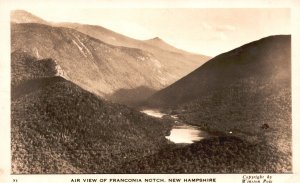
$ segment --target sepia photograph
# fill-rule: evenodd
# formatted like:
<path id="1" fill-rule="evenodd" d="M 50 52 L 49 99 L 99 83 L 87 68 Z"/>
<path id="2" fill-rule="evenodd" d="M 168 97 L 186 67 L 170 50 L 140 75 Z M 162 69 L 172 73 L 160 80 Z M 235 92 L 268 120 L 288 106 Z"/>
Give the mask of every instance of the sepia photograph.
<path id="1" fill-rule="evenodd" d="M 50 9 L 39 11 L 41 17 L 25 10 L 12 10 L 11 15 L 11 96 L 12 172 L 20 174 L 33 173 L 227 173 L 292 172 L 291 134 L 291 41 L 288 9 L 101 9 L 87 9 L 63 13 L 70 22 L 66 22 L 60 14 Z M 101 26 L 101 21 L 110 26 L 114 30 Z M 174 46 L 165 40 L 163 36 L 174 43 Z M 100 25 L 88 24 L 92 20 Z"/>
<path id="2" fill-rule="evenodd" d="M 210 7 L 139 7 L 76 7 L 72 8 L 45 6 L 22 6 L 9 9 L 9 63 L 10 165 L 10 175 L 20 175 L 137 174 L 209 174 L 211 178 L 185 179 L 178 182 L 215 182 L 213 174 L 265 174 L 264 181 L 272 181 L 268 174 L 292 174 L 294 166 L 292 111 L 292 46 L 293 32 L 291 8 L 285 7 L 216 8 Z M 115 179 L 108 182 L 146 182 L 139 179 Z M 260 178 L 243 177 L 243 182 L 253 183 Z M 80 182 L 80 179 L 71 179 L 66 182 Z M 14 178 L 11 182 L 23 182 Z M 161 179 L 161 182 L 173 182 L 169 180 Z"/>

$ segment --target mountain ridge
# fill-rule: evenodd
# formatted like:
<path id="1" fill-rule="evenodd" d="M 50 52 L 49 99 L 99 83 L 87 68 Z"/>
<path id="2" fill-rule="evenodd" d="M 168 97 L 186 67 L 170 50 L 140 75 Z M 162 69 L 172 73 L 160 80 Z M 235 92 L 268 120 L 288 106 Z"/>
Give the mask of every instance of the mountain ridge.
<path id="1" fill-rule="evenodd" d="M 176 77 L 173 73 L 180 74 L 179 67 L 171 63 L 164 63 L 164 65 L 156 59 L 156 57 L 152 54 L 136 48 L 129 48 L 121 46 L 115 46 L 107 44 L 95 38 L 91 37 L 72 29 L 52 27 L 42 24 L 23 23 L 25 24 L 12 24 L 12 53 L 16 50 L 22 50 L 41 58 L 54 58 L 70 78 L 78 84 L 99 94 L 112 92 L 119 88 L 133 88 L 145 85 L 154 89 L 158 89 L 171 81 L 175 81 Z M 101 80 L 104 85 L 100 87 L 92 83 L 97 80 Z M 76 67 L 80 62 L 84 63 L 80 67 Z M 170 66 L 169 73 L 164 71 Z M 93 76 L 99 75 L 98 79 Z M 96 87 L 96 92 L 92 87 Z M 78 72 L 70 72 L 76 70 Z M 84 76 L 86 80 L 82 80 Z M 91 84 L 87 84 L 90 80 Z M 94 73 L 90 75 L 87 73 Z M 115 60 L 114 62 L 109 60 Z"/>
<path id="2" fill-rule="evenodd" d="M 173 88 L 180 83 L 184 83 L 185 82 L 189 83 L 193 83 L 196 78 L 192 79 L 191 76 L 192 76 L 196 77 L 197 73 L 199 73 L 202 69 L 203 71 L 206 69 L 213 66 L 214 65 L 219 64 L 218 69 L 220 70 L 222 66 L 226 66 L 226 62 L 220 62 L 223 58 L 237 55 L 243 52 L 243 50 L 249 48 L 247 47 L 255 46 L 255 44 L 273 39 L 290 39 L 290 35 L 276 35 L 272 36 L 269 36 L 246 44 L 234 49 L 227 52 L 221 54 L 213 58 L 209 61 L 205 63 L 201 66 L 186 76 L 177 81 L 171 85 L 163 89 L 151 96 L 150 100 L 161 93 L 162 93 L 169 89 L 169 88 Z M 240 65 L 247 64 L 241 59 L 237 59 L 237 60 Z M 231 61 L 230 59 L 226 59 L 226 60 L 229 65 Z M 205 72 L 208 76 L 212 74 L 207 73 L 209 71 L 205 71 Z M 175 103 L 174 99 L 170 99 L 168 100 Z M 254 55 L 256 51 L 252 51 L 254 52 L 250 54 Z M 241 72 L 236 72 L 239 74 L 244 74 Z M 210 85 L 210 82 L 205 84 Z M 251 61 L 248 59 L 243 59 L 245 60 Z M 204 72 L 202 75 L 204 79 Z M 229 74 L 230 76 L 230 73 L 226 73 Z M 261 68 L 256 68 L 259 69 Z"/>
<path id="3" fill-rule="evenodd" d="M 157 39 L 158 37 L 152 38 L 154 39 L 144 40 L 140 40 L 128 37 L 118 33 L 114 31 L 112 31 L 104 27 L 97 25 L 82 24 L 76 23 L 59 23 L 55 25 L 72 28 L 96 38 L 102 40 L 107 43 L 110 44 L 118 46 L 122 46 L 142 49 L 154 53 L 160 50 L 168 51 L 169 52 L 174 53 L 178 53 L 191 57 L 195 57 L 198 59 L 203 60 L 207 59 L 206 60 L 210 58 L 209 56 L 202 55 L 195 53 L 189 52 L 175 47 L 167 43 L 163 40 L 161 38 Z M 105 34 L 109 34 L 111 36 L 106 36 Z"/>
<path id="4" fill-rule="evenodd" d="M 130 91 L 135 92 L 136 88 L 144 87 L 149 89 L 145 96 L 139 95 L 133 103 L 138 103 L 151 95 L 156 91 L 172 83 L 187 74 L 210 58 L 209 57 L 194 55 L 187 53 L 173 52 L 167 49 L 163 49 L 153 45 L 127 37 L 99 26 L 68 23 L 50 23 L 46 24 L 32 23 L 11 23 L 12 34 L 12 52 L 16 50 L 23 50 L 40 59 L 45 58 L 53 58 L 65 73 L 69 80 L 74 82 L 85 89 L 103 97 L 110 99 L 115 99 L 119 102 L 126 101 L 127 96 L 133 95 L 127 92 Z M 81 62 L 80 67 L 74 66 Z M 120 95 L 120 91 L 127 91 L 125 92 Z M 113 96 L 118 94 L 118 98 Z M 90 68 L 86 68 L 89 64 Z M 70 72 L 74 70 L 76 73 Z M 114 41 L 113 37 L 117 38 Z"/>
<path id="5" fill-rule="evenodd" d="M 200 56 L 200 54 L 195 53 L 183 50 L 184 49 L 180 49 L 174 46 L 173 46 L 165 41 L 159 37 L 154 37 L 154 38 L 146 40 L 144 41 L 147 43 L 151 45 L 157 46 L 159 48 L 170 51 L 170 52 L 179 53 L 183 54 L 196 55 Z M 202 55 L 202 56 L 206 57 L 203 55 Z"/>
<path id="6" fill-rule="evenodd" d="M 156 152 L 161 148 L 165 147 L 168 143 L 165 137 L 171 127 L 171 122 L 167 121 L 162 122 L 158 119 L 152 118 L 126 106 L 105 101 L 100 97 L 85 90 L 70 81 L 56 75 L 54 61 L 50 57 L 48 61 L 41 61 L 23 52 L 19 52 L 12 55 L 12 81 L 17 81 L 12 83 L 11 121 L 12 173 L 17 174 L 80 173 L 119 173 L 113 169 L 121 163 L 152 154 Z"/>
<path id="7" fill-rule="evenodd" d="M 291 35 L 280 35 L 267 37 L 247 44 L 223 54 L 215 57 L 185 77 L 155 94 L 148 99 L 148 106 L 157 107 L 176 115 L 183 121 L 189 124 L 195 125 L 207 131 L 218 132 L 238 137 L 253 144 L 265 144 L 273 149 L 270 155 L 279 155 L 289 163 L 280 168 L 291 171 L 291 140 L 292 118 L 291 113 L 292 109 L 291 100 Z"/>
<path id="8" fill-rule="evenodd" d="M 146 40 L 141 40 L 129 37 L 130 36 L 123 35 L 114 31 L 99 25 L 85 24 L 73 22 L 49 22 L 42 19 L 24 10 L 14 10 L 10 13 L 13 18 L 12 17 L 11 22 L 18 23 L 37 23 L 46 24 L 46 25 L 70 28 L 74 29 L 91 36 L 101 40 L 94 32 L 93 34 L 93 29 L 97 29 L 98 32 L 100 32 L 114 35 L 118 37 L 121 36 L 122 38 L 120 39 L 125 39 L 134 41 L 138 41 L 137 42 L 136 44 L 135 42 L 133 47 L 138 47 L 137 45 L 145 43 L 154 41 L 163 43 L 168 46 L 168 51 L 179 52 L 187 54 L 196 55 L 200 56 L 200 54 L 196 53 L 189 52 L 175 47 L 167 43 L 162 39 L 160 37 L 156 37 Z M 119 46 L 132 47 L 132 44 L 128 45 L 126 45 L 126 43 L 119 44 L 113 43 L 113 45 Z M 27 21 L 19 17 L 23 15 L 29 18 L 28 19 Z M 88 28 L 92 28 L 88 31 L 89 30 L 84 30 L 85 28 L 84 27 Z M 207 57 L 211 58 L 209 56 L 202 55 L 203 57 Z M 42 21 L 35 21 L 35 19 L 39 19 Z M 109 41 L 105 42 L 109 44 Z M 105 40 L 102 36 L 101 38 Z"/>

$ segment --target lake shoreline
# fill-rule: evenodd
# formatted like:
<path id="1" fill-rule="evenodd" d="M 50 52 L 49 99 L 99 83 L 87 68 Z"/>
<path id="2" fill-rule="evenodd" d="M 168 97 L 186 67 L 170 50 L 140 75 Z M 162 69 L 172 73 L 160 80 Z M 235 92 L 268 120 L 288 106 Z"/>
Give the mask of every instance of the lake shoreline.
<path id="1" fill-rule="evenodd" d="M 170 131 L 168 136 L 165 136 L 167 140 L 175 144 L 191 144 L 202 140 L 205 139 L 213 137 L 224 136 L 225 134 L 226 133 L 215 132 L 211 132 L 202 128 L 198 125 L 190 124 L 192 123 L 185 122 L 176 115 L 172 115 L 167 113 L 163 113 L 160 109 L 148 109 L 144 108 L 144 109 L 139 112 L 141 112 L 149 116 L 156 118 L 168 120 L 171 120 L 173 123 L 172 129 Z"/>

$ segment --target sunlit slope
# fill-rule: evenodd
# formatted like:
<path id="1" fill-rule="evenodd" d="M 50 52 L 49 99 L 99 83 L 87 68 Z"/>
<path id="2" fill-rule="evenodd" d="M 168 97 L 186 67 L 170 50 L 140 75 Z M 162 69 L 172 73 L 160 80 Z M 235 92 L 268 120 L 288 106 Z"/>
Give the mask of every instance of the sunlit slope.
<path id="1" fill-rule="evenodd" d="M 59 64 L 65 73 L 68 79 L 89 91 L 113 101 L 128 104 L 137 104 L 153 94 L 154 92 L 163 88 L 171 84 L 189 73 L 201 65 L 209 59 L 207 56 L 189 53 L 174 47 L 157 38 L 144 41 L 138 40 L 122 35 L 100 26 L 88 25 L 72 23 L 58 23 L 48 22 L 37 17 L 23 10 L 17 10 L 11 12 L 12 32 L 12 52 L 18 50 L 25 51 L 30 53 L 40 59 L 52 57 Z M 140 95 L 140 87 L 146 90 Z"/>
<path id="2" fill-rule="evenodd" d="M 92 92 L 102 96 L 110 95 L 121 89 L 133 89 L 140 86 L 144 86 L 156 90 L 165 86 L 170 82 L 175 80 L 176 76 L 166 70 L 152 54 L 139 49 L 112 46 L 74 30 L 65 28 L 58 28 L 40 24 L 12 24 L 12 53 L 16 50 L 21 50 L 29 53 L 40 59 L 45 58 L 52 58 L 57 62 L 65 73 L 67 78 L 82 87 Z"/>

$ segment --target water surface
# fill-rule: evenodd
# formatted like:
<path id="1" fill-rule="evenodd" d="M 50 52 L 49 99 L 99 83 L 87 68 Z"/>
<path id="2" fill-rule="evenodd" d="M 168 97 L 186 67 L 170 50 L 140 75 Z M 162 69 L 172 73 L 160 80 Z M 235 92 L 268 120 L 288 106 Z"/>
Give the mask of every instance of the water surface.
<path id="1" fill-rule="evenodd" d="M 175 115 L 171 115 L 171 116 L 174 120 L 174 125 L 171 130 L 169 136 L 166 136 L 167 139 L 175 143 L 186 143 L 188 144 L 196 142 L 202 140 L 202 139 L 207 138 L 211 136 L 210 134 L 202 130 L 198 127 L 186 124 L 183 122 L 179 121 L 178 117 Z M 150 116 L 151 116 L 158 118 L 162 118 L 164 115 L 168 115 L 164 113 L 163 113 L 158 110 L 154 109 L 149 109 L 140 111 Z"/>
<path id="2" fill-rule="evenodd" d="M 160 110 L 150 109 L 148 109 L 140 111 L 150 116 L 157 117 L 158 118 L 162 118 L 165 114 L 166 116 L 166 114 L 159 111 Z"/>

